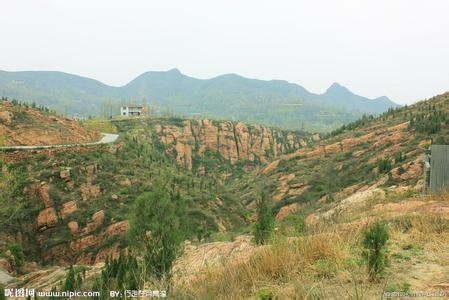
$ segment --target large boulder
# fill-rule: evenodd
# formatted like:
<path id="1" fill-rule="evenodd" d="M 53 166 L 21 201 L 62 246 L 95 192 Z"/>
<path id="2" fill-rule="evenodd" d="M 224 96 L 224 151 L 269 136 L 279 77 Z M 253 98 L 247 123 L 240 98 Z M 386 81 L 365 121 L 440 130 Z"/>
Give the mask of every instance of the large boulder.
<path id="1" fill-rule="evenodd" d="M 52 200 L 50 199 L 49 192 L 49 186 L 47 182 L 41 182 L 39 189 L 39 195 L 40 199 L 44 202 L 45 207 L 48 208 L 52 206 L 53 204 Z"/>
<path id="2" fill-rule="evenodd" d="M 50 207 L 45 209 L 40 212 L 37 218 L 36 225 L 37 223 L 37 228 L 39 231 L 43 231 L 51 227 L 53 227 L 57 224 L 58 220 L 58 218 L 55 209 L 52 207 Z"/>
<path id="3" fill-rule="evenodd" d="M 68 216 L 67 215 L 71 214 L 77 211 L 77 205 L 75 201 L 70 201 L 63 204 L 60 213 L 61 218 L 64 219 Z"/>
<path id="4" fill-rule="evenodd" d="M 0 114 L 0 123 L 2 123 L 6 125 L 10 125 L 12 122 L 14 116 L 11 112 L 7 111 L 1 111 Z"/>

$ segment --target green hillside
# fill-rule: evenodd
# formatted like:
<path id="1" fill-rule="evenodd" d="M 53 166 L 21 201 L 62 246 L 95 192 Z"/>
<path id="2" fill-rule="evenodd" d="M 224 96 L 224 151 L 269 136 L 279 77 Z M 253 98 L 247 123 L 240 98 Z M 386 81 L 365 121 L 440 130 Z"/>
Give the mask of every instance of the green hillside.
<path id="1" fill-rule="evenodd" d="M 192 117 L 208 117 L 231 120 L 237 120 L 291 129 L 303 128 L 309 131 L 329 131 L 360 117 L 365 113 L 379 113 L 397 105 L 386 97 L 371 99 L 356 95 L 335 82 L 324 94 L 312 94 L 299 85 L 280 80 L 267 81 L 245 78 L 235 74 L 228 74 L 205 80 L 198 79 L 184 75 L 177 68 L 164 72 L 146 72 L 122 87 L 112 87 L 92 79 L 59 72 L 12 72 L 0 71 L 0 95 L 46 105 L 64 114 L 85 116 L 117 114 L 121 103 L 146 101 L 160 114 L 169 110 L 179 116 Z"/>

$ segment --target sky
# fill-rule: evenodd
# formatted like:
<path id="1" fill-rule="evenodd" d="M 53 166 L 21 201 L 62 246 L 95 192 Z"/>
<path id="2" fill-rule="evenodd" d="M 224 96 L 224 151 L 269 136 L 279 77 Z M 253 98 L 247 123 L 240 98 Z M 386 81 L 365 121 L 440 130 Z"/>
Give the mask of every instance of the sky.
<path id="1" fill-rule="evenodd" d="M 449 0 L 313 0 L 271 0 L 191 0 L 187 1 L 117 0 L 5 0 L 0 2 L 0 44 L 0 69 L 9 71 L 48 70 L 62 71 L 96 79 L 110 85 L 121 86 L 144 72 L 177 68 L 187 75 L 199 78 L 209 78 L 228 73 L 236 73 L 246 77 L 262 79 L 281 79 L 302 85 L 311 92 L 322 93 L 334 82 L 338 82 L 358 94 L 372 98 L 385 95 L 402 104 L 414 102 L 449 90 Z"/>

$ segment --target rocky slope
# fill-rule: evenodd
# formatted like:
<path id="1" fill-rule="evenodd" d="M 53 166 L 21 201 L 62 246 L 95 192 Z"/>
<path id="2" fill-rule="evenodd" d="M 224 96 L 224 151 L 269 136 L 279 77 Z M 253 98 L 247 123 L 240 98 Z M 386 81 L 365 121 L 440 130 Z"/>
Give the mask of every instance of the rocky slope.
<path id="1" fill-rule="evenodd" d="M 410 186 L 422 187 L 422 167 L 423 151 L 433 143 L 441 144 L 448 143 L 449 123 L 449 92 L 415 105 L 387 112 L 378 117 L 367 117 L 345 127 L 319 141 L 291 153 L 282 155 L 268 164 L 258 172 L 257 176 L 248 177 L 245 182 L 262 183 L 270 193 L 273 204 L 281 219 L 287 214 L 302 210 L 312 204 L 323 205 L 340 201 L 354 193 L 367 190 L 371 187 Z M 242 200 L 249 208 L 254 206 L 251 187 L 243 183 L 235 190 L 240 190 Z"/>
<path id="2" fill-rule="evenodd" d="M 59 144 L 82 143 L 97 141 L 100 137 L 100 133 L 96 131 L 86 129 L 77 121 L 50 113 L 45 109 L 40 109 L 23 104 L 18 104 L 8 101 L 0 100 L 0 145 L 44 145 Z"/>
<path id="3" fill-rule="evenodd" d="M 203 120 L 190 120 L 180 121 L 176 124 L 167 120 L 161 119 L 155 126 L 156 133 L 164 144 L 172 148 L 176 155 L 176 159 L 179 164 L 187 169 L 191 170 L 197 157 L 203 155 L 207 151 L 215 153 L 232 164 L 250 162 L 261 164 L 265 164 L 274 158 L 278 157 L 282 154 L 290 153 L 300 148 L 305 147 L 310 139 L 309 135 L 293 132 L 284 131 L 256 125 L 250 125 L 240 122 L 212 121 L 207 119 Z M 204 167 L 198 166 L 200 169 Z"/>
<path id="4" fill-rule="evenodd" d="M 319 216 L 311 214 L 301 232 L 297 232 L 293 222 L 277 222 L 277 239 L 272 245 L 256 246 L 249 235 L 236 236 L 233 240 L 216 242 L 200 243 L 184 242 L 182 255 L 177 259 L 173 267 L 173 276 L 171 295 L 176 298 L 183 298 L 193 295 L 198 299 L 220 298 L 233 299 L 256 297 L 264 292 L 281 299 L 304 298 L 311 294 L 318 298 L 339 298 L 345 294 L 350 298 L 361 297 L 374 300 L 385 291 L 424 291 L 444 293 L 449 292 L 449 276 L 446 271 L 449 263 L 445 254 L 449 249 L 449 204 L 447 196 L 439 197 L 410 197 L 410 191 L 403 188 L 392 187 L 384 190 L 382 194 L 374 193 L 369 195 L 357 193 L 350 197 L 359 199 L 356 203 L 348 198 L 341 202 L 352 204 L 339 208 L 339 216 L 328 219 L 320 217 L 333 214 L 333 210 L 325 211 Z M 359 264 L 361 249 L 359 239 L 364 226 L 376 220 L 381 220 L 389 224 L 390 235 L 387 272 L 378 282 L 370 282 L 367 277 L 365 267 Z M 6 275 L 4 280 L 9 280 L 8 287 L 36 288 L 42 291 L 48 291 L 55 287 L 60 287 L 60 282 L 66 278 L 68 268 L 55 266 L 31 270 L 28 274 L 12 277 Z M 100 262 L 90 266 L 79 266 L 85 268 L 84 279 L 89 284 L 100 274 L 104 264 Z M 357 278 L 358 287 L 354 287 L 353 277 Z"/>
<path id="5" fill-rule="evenodd" d="M 410 107 L 392 110 L 377 117 L 367 117 L 346 126 L 323 138 L 302 133 L 294 133 L 231 122 L 184 120 L 174 118 L 113 121 L 122 137 L 121 143 L 111 147 L 103 146 L 92 152 L 55 153 L 47 152 L 17 161 L 11 167 L 1 169 L 7 179 L 13 169 L 26 171 L 28 180 L 16 193 L 14 200 L 25 200 L 33 205 L 21 211 L 32 222 L 17 222 L 18 226 L 9 229 L 3 241 L 19 242 L 28 249 L 27 255 L 47 264 L 93 264 L 101 262 L 107 254 L 116 254 L 127 247 L 125 236 L 130 205 L 142 190 L 147 190 L 161 174 L 168 174 L 169 185 L 187 199 L 193 228 L 204 222 L 209 230 L 225 235 L 236 228 L 246 231 L 254 218 L 256 190 L 262 186 L 269 193 L 277 217 L 278 231 L 287 237 L 295 232 L 298 219 L 304 218 L 307 226 L 320 230 L 327 225 L 325 233 L 312 231 L 305 244 L 321 253 L 317 256 L 306 248 L 274 248 L 277 252 L 261 250 L 262 259 L 269 259 L 270 264 L 256 264 L 261 258 L 248 237 L 238 238 L 231 243 L 223 242 L 201 245 L 189 244 L 177 264 L 178 272 L 197 273 L 179 279 L 179 290 L 195 288 L 200 294 L 201 276 L 212 274 L 218 292 L 222 283 L 237 284 L 241 279 L 230 282 L 206 266 L 217 266 L 228 258 L 239 262 L 235 274 L 251 273 L 251 279 L 237 291 L 247 295 L 257 293 L 257 282 L 270 281 L 278 274 L 315 284 L 309 278 L 335 278 L 322 263 L 334 262 L 343 282 L 348 282 L 348 271 L 362 271 L 345 267 L 349 259 L 358 259 L 350 249 L 355 249 L 360 228 L 375 218 L 386 218 L 396 226 L 394 238 L 399 256 L 408 251 L 403 238 L 417 238 L 413 233 L 403 232 L 408 225 L 394 218 L 401 212 L 412 218 L 425 213 L 425 221 L 416 220 L 417 234 L 422 238 L 426 233 L 424 223 L 434 229 L 430 232 L 442 245 L 446 239 L 446 221 L 439 221 L 440 213 L 447 219 L 447 199 L 418 199 L 422 184 L 421 154 L 431 143 L 446 143 L 449 130 L 449 92 Z M 308 278 L 298 277 L 283 261 L 292 261 L 306 267 Z M 443 273 L 415 285 L 428 289 L 431 279 L 446 280 Z M 421 247 L 436 255 L 431 242 L 417 239 Z M 282 287 L 277 287 L 278 296 L 292 297 L 293 293 L 282 294 Z M 438 255 L 438 271 L 446 266 Z M 406 276 L 407 281 L 417 280 Z"/>

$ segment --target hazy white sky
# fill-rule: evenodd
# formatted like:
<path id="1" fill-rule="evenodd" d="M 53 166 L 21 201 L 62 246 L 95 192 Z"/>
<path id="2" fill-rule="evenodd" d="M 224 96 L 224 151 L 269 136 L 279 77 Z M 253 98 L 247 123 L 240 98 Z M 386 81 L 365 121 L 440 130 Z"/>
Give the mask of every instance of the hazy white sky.
<path id="1" fill-rule="evenodd" d="M 262 79 L 283 79 L 300 84 L 313 92 L 321 93 L 333 82 L 339 82 L 357 93 L 370 97 L 385 95 L 400 103 L 408 103 L 449 90 L 449 0 L 294 0 L 290 1 L 278 0 L 191 0 L 187 1 L 113 0 L 2 0 L 0 4 L 0 69 L 11 71 L 20 70 L 58 70 L 94 78 L 111 85 L 123 85 L 141 73 L 150 70 L 164 70 L 176 67 L 186 74 L 194 77 L 207 78 L 226 73 L 237 73 L 244 76 Z"/>

